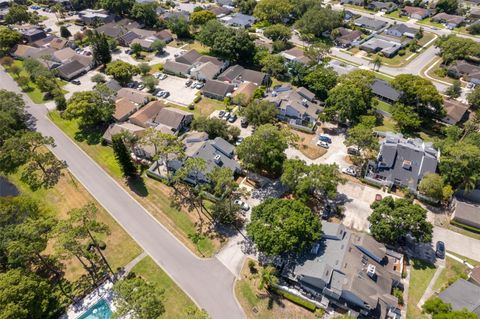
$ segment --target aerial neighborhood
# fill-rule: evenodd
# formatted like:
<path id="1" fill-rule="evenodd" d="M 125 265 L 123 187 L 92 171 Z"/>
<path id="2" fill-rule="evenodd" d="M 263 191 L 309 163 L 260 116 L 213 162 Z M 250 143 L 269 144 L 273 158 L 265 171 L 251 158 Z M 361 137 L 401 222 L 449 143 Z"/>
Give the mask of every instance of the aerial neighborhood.
<path id="1" fill-rule="evenodd" d="M 480 1 L 462 0 L 373 1 L 369 0 L 29 0 L 0 0 L 0 318 L 11 319 L 162 319 L 321 318 L 430 319 L 480 319 Z"/>

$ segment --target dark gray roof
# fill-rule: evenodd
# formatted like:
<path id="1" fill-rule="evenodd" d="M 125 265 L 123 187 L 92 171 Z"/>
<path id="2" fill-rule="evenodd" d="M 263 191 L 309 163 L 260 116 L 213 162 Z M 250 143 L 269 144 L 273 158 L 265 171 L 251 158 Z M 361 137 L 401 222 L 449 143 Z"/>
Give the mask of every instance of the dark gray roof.
<path id="1" fill-rule="evenodd" d="M 72 61 L 62 65 L 56 69 L 58 70 L 59 74 L 67 78 L 68 78 L 73 74 L 81 70 L 83 70 L 86 68 L 83 64 L 76 60 L 72 60 Z"/>
<path id="2" fill-rule="evenodd" d="M 389 30 L 396 30 L 401 33 L 403 34 L 406 33 L 417 34 L 419 31 L 419 29 L 408 27 L 407 25 L 403 24 L 399 23 L 401 24 L 396 24 L 390 27 Z"/>
<path id="3" fill-rule="evenodd" d="M 164 68 L 165 72 L 178 73 L 188 74 L 190 70 L 191 66 L 192 65 L 177 62 L 175 61 L 167 60 L 164 66 Z"/>
<path id="4" fill-rule="evenodd" d="M 226 20 L 225 21 L 226 24 L 231 26 L 242 27 L 248 27 L 252 25 L 256 20 L 256 18 L 250 15 L 246 15 L 241 13 L 236 13 L 232 15 L 230 19 Z"/>
<path id="5" fill-rule="evenodd" d="M 376 95 L 387 99 L 396 102 L 398 101 L 400 96 L 400 92 L 395 89 L 387 82 L 383 80 L 376 79 L 373 83 L 371 87 L 372 88 L 372 92 Z"/>
<path id="6" fill-rule="evenodd" d="M 224 96 L 232 91 L 233 91 L 233 86 L 227 83 L 215 80 L 206 80 L 204 88 L 203 86 L 202 91 L 203 93 L 212 94 L 218 96 Z"/>
<path id="7" fill-rule="evenodd" d="M 105 83 L 105 84 L 111 91 L 115 93 L 123 87 L 119 84 L 119 82 L 113 79 L 110 80 Z"/>
<path id="8" fill-rule="evenodd" d="M 176 62 L 187 64 L 191 65 L 192 64 L 203 55 L 199 54 L 196 50 L 192 49 L 177 57 L 175 59 Z"/>
<path id="9" fill-rule="evenodd" d="M 215 148 L 224 154 L 228 156 L 232 156 L 234 152 L 235 148 L 232 144 L 228 143 L 227 141 L 220 137 L 217 137 L 213 140 L 212 144 Z"/>
<path id="10" fill-rule="evenodd" d="M 480 315 L 480 287 L 463 279 L 459 279 L 451 285 L 449 287 L 439 294 L 439 298 L 443 300 L 446 303 L 450 303 L 453 310 L 458 311 L 463 309 L 467 309 L 468 311 L 476 313 L 478 315 Z"/>
<path id="11" fill-rule="evenodd" d="M 365 27 L 370 29 L 377 30 L 387 25 L 387 22 L 383 21 L 384 20 L 379 20 L 364 16 L 361 17 L 355 20 L 355 24 Z"/>

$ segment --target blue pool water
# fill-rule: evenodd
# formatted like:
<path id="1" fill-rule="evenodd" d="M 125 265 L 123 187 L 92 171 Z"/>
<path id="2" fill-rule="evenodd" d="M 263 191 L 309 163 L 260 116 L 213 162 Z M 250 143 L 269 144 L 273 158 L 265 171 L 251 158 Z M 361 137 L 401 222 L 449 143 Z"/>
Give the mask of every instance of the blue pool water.
<path id="1" fill-rule="evenodd" d="M 112 315 L 112 312 L 107 302 L 103 299 L 100 300 L 100 301 L 95 304 L 90 308 L 80 317 L 77 319 L 111 319 Z"/>

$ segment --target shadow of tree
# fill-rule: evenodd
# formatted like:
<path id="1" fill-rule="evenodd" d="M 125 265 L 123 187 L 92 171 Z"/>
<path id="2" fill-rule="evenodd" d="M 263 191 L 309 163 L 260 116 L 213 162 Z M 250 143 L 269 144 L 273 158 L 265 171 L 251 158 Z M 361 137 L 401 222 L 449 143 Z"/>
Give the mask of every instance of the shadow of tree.
<path id="1" fill-rule="evenodd" d="M 77 132 L 76 132 L 74 137 L 76 141 L 82 142 L 86 142 L 89 145 L 101 144 L 103 133 L 106 129 L 106 127 L 104 126 L 97 127 L 85 126 L 81 126 Z"/>
<path id="2" fill-rule="evenodd" d="M 127 182 L 128 187 L 137 195 L 139 196 L 144 197 L 148 196 L 149 192 L 145 184 L 145 182 L 143 178 L 139 176 L 140 177 L 136 177 L 128 179 Z"/>

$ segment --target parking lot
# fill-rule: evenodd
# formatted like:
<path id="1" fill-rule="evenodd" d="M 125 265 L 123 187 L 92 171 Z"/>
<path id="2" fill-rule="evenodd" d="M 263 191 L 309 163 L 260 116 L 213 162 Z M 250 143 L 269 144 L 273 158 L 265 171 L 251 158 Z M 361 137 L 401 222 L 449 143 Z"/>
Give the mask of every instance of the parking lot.
<path id="1" fill-rule="evenodd" d="M 227 123 L 230 125 L 238 127 L 240 130 L 240 136 L 244 138 L 250 136 L 252 133 L 252 126 L 250 125 L 246 128 L 242 128 L 241 125 L 241 117 L 238 117 L 236 121 L 233 123 Z M 216 109 L 210 116 L 210 118 L 218 118 L 219 112 L 221 111 L 217 110 Z M 235 108 L 234 111 L 235 113 Z"/>
<path id="2" fill-rule="evenodd" d="M 198 91 L 200 90 L 188 87 L 185 87 L 185 83 L 188 79 L 173 76 L 169 75 L 166 79 L 160 80 L 157 86 L 160 89 L 168 91 L 170 95 L 166 100 L 183 106 L 187 106 L 192 103 Z"/>

